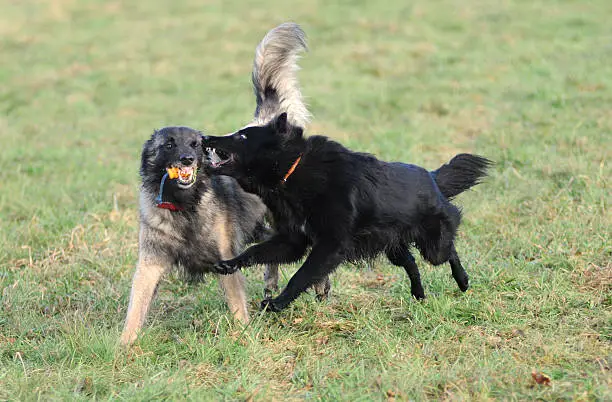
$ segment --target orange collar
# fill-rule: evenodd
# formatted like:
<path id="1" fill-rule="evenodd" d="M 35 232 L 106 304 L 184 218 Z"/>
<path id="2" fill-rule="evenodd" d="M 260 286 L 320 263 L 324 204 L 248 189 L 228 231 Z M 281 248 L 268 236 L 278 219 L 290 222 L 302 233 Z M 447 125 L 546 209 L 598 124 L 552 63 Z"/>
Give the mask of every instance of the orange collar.
<path id="1" fill-rule="evenodd" d="M 282 181 L 282 183 L 286 183 L 287 180 L 295 170 L 301 159 L 302 155 L 300 155 L 295 161 L 290 168 L 283 178 Z"/>

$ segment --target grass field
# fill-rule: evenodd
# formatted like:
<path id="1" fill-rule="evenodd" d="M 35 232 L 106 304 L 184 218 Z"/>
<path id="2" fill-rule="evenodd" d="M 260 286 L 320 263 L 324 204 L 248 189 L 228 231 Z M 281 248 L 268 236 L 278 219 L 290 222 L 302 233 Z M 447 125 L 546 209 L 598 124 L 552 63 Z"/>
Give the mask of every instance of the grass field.
<path id="1" fill-rule="evenodd" d="M 310 2 L 201 1 L 191 0 L 135 2 L 56 0 L 0 3 L 0 172 L 0 399 L 173 399 L 470 400 L 612 400 L 612 215 L 610 211 L 612 129 L 612 1 L 486 0 Z M 309 36 L 311 50 L 301 62 L 300 80 L 315 118 L 309 132 L 330 135 L 354 149 L 435 169 L 459 151 L 479 153 L 497 162 L 487 182 L 458 199 L 466 214 L 457 245 L 473 284 L 468 293 L 460 294 L 446 265 L 434 268 L 420 261 L 427 300 L 413 301 L 405 273 L 380 260 L 367 267 L 344 266 L 334 275 L 331 301 L 318 304 L 310 293 L 279 315 L 259 315 L 256 308 L 263 295 L 262 269 L 247 272 L 253 324 L 244 329 L 232 322 L 214 277 L 200 285 L 187 285 L 173 276 L 164 281 L 142 338 L 129 352 L 117 347 L 137 252 L 139 156 L 142 145 L 154 128 L 178 124 L 223 134 L 248 122 L 255 106 L 249 80 L 254 47 L 267 30 L 288 19 L 301 23 Z M 535 370 L 551 378 L 550 385 L 537 385 L 530 374 Z M 296 267 L 284 267 L 284 284 Z"/>

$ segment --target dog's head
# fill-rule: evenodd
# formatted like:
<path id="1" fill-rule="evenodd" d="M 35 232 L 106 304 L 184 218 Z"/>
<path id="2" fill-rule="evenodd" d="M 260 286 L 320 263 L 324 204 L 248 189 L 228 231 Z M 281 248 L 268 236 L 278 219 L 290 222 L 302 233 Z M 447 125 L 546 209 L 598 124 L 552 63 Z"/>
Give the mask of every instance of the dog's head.
<path id="1" fill-rule="evenodd" d="M 203 154 L 202 145 L 202 135 L 199 131 L 186 127 L 166 127 L 154 132 L 150 140 L 145 143 L 143 149 L 140 173 L 144 181 L 159 184 L 164 174 L 169 173 L 169 177 L 178 190 L 188 190 L 195 184 L 198 170 L 201 166 Z"/>
<path id="2" fill-rule="evenodd" d="M 244 128 L 232 134 L 217 137 L 213 136 L 203 136 L 203 145 L 208 151 L 208 170 L 210 174 L 225 175 L 240 178 L 257 172 L 276 173 L 281 174 L 284 159 L 290 159 L 303 139 L 303 129 L 293 126 L 287 121 L 287 113 L 282 113 L 266 125 L 262 126 L 252 126 Z"/>

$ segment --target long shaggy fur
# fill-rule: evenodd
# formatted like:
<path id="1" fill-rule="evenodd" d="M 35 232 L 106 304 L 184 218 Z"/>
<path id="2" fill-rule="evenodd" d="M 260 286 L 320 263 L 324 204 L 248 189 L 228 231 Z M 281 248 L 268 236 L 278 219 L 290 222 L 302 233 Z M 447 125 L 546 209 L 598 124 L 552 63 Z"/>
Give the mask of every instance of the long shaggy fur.
<path id="1" fill-rule="evenodd" d="M 265 242 L 255 245 L 234 258 L 217 264 L 218 273 L 231 273 L 242 267 L 264 263 L 287 263 L 297 261 L 311 249 L 304 263 L 278 297 L 264 301 L 263 306 L 274 311 L 282 310 L 305 290 L 328 275 L 342 262 L 373 258 L 383 252 L 393 264 L 405 269 L 411 281 L 411 293 L 420 300 L 424 295 L 419 272 L 410 249 L 415 246 L 427 261 L 435 265 L 449 262 L 453 276 L 462 292 L 468 289 L 468 279 L 454 246 L 455 235 L 461 220 L 460 210 L 450 202 L 448 195 L 455 195 L 477 183 L 484 176 L 489 160 L 473 155 L 461 155 L 435 172 L 410 164 L 382 161 L 371 155 L 352 151 L 323 136 L 303 137 L 302 129 L 289 124 L 284 113 L 265 126 L 249 127 L 229 136 L 203 138 L 205 146 L 222 150 L 228 157 L 223 163 L 211 165 L 210 173 L 233 176 L 246 191 L 259 195 L 273 215 L 278 233 Z"/>
<path id="2" fill-rule="evenodd" d="M 297 63 L 301 52 L 307 50 L 306 35 L 299 25 L 292 23 L 284 23 L 268 32 L 256 48 L 252 76 L 253 86 L 257 104 L 253 121 L 250 125 L 262 125 L 267 123 L 281 112 L 286 112 L 291 122 L 297 126 L 305 127 L 311 117 L 303 100 L 296 74 L 299 68 Z"/>

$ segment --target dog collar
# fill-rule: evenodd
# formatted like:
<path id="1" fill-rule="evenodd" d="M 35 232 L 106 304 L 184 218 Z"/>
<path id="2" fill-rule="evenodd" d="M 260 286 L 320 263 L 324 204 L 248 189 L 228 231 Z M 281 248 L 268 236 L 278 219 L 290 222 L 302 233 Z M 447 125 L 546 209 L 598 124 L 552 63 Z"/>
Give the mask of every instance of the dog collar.
<path id="1" fill-rule="evenodd" d="M 178 206 L 173 203 L 169 202 L 159 202 L 161 203 L 157 203 L 157 207 L 162 209 L 166 209 L 172 211 L 181 211 L 184 209 Z"/>
<path id="2" fill-rule="evenodd" d="M 286 183 L 287 179 L 291 176 L 297 167 L 301 159 L 302 155 L 300 154 L 283 178 L 282 181 L 282 183 Z"/>
<path id="3" fill-rule="evenodd" d="M 169 175 L 166 173 L 163 177 L 161 181 L 159 194 L 158 195 L 155 200 L 158 208 L 165 209 L 172 211 L 182 211 L 183 209 L 184 208 L 180 207 L 173 203 L 169 202 L 164 202 L 162 198 L 163 194 L 163 191 L 165 182 Z"/>

